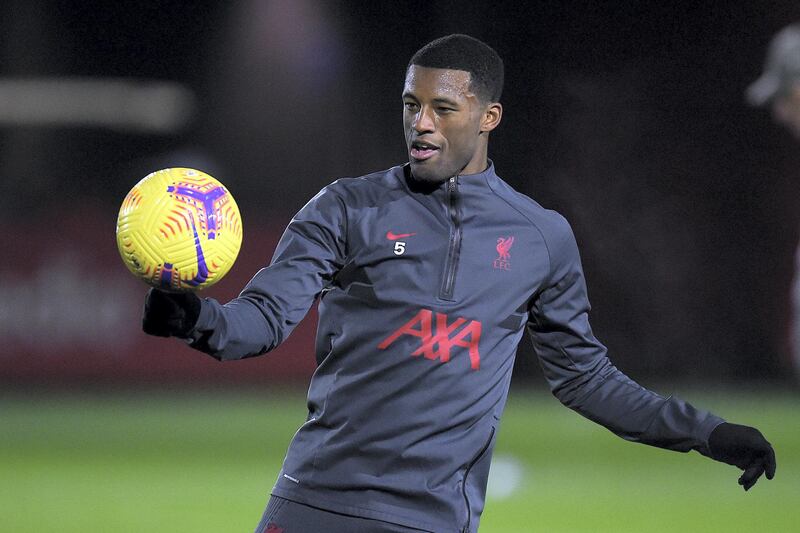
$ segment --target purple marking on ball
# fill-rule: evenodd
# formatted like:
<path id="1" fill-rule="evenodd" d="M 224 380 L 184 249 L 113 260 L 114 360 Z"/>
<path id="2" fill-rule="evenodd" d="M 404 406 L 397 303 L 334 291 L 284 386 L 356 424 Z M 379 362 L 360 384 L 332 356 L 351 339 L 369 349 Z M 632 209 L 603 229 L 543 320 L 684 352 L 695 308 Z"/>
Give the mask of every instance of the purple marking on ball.
<path id="1" fill-rule="evenodd" d="M 206 264 L 198 233 L 192 216 L 190 218 L 194 235 L 195 247 L 197 256 L 198 274 L 193 279 L 188 281 L 187 284 L 193 286 L 197 286 L 203 283 L 208 279 L 209 271 Z"/>
<path id="2" fill-rule="evenodd" d="M 204 212 L 206 217 L 208 230 L 213 230 L 217 229 L 217 216 L 214 209 L 214 203 L 219 199 L 225 196 L 228 192 L 222 187 L 217 187 L 205 193 L 196 189 L 190 187 L 180 186 L 167 186 L 167 192 L 173 192 L 179 195 L 191 198 L 202 202 Z M 213 235 L 208 238 L 214 239 Z"/>
<path id="3" fill-rule="evenodd" d="M 172 284 L 173 272 L 173 264 L 167 263 L 165 262 L 160 274 L 160 286 L 163 288 L 171 288 Z"/>

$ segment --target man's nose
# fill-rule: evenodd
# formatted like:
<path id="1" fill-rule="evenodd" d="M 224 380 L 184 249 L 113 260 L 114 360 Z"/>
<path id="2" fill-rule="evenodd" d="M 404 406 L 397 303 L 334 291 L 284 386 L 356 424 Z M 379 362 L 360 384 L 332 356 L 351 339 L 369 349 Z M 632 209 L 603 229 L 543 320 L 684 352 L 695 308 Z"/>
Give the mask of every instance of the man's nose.
<path id="1" fill-rule="evenodd" d="M 429 133 L 435 131 L 435 123 L 432 111 L 430 108 L 422 107 L 416 115 L 413 123 L 413 127 L 418 134 Z"/>

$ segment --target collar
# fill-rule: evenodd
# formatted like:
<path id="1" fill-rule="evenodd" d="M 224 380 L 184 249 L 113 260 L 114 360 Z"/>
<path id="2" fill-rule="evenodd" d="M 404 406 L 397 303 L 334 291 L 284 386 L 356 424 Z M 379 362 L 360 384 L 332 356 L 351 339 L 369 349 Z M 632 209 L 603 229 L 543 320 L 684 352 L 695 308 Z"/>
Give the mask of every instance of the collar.
<path id="1" fill-rule="evenodd" d="M 473 186 L 484 187 L 500 178 L 495 173 L 494 162 L 488 158 L 488 164 L 486 169 L 481 172 L 472 174 L 461 174 L 457 175 L 459 188 L 465 186 L 472 188 Z M 415 181 L 411 175 L 410 170 L 410 163 L 395 168 L 400 170 L 399 174 L 402 180 L 412 192 L 431 193 L 438 190 L 444 190 L 449 179 L 435 183 Z"/>
<path id="2" fill-rule="evenodd" d="M 488 163 L 487 168 L 480 173 L 461 175 L 458 176 L 459 185 L 463 184 L 472 185 L 478 185 L 485 184 L 498 178 L 495 172 L 494 162 L 490 159 L 487 159 Z"/>

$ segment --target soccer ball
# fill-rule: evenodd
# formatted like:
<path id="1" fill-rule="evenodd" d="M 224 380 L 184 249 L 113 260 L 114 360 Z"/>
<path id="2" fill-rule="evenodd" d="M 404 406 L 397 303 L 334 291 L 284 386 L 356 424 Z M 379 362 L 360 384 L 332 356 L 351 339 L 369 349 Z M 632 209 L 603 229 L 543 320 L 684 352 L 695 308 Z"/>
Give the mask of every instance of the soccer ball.
<path id="1" fill-rule="evenodd" d="M 134 186 L 125 198 L 120 209 L 116 229 L 117 245 L 123 261 L 128 269 L 136 276 L 152 286 L 173 291 L 195 291 L 211 286 L 222 278 L 231 268 L 239 252 L 242 239 L 242 224 L 238 207 L 232 195 L 218 180 L 200 171 L 187 168 L 169 168 L 151 173 Z"/>

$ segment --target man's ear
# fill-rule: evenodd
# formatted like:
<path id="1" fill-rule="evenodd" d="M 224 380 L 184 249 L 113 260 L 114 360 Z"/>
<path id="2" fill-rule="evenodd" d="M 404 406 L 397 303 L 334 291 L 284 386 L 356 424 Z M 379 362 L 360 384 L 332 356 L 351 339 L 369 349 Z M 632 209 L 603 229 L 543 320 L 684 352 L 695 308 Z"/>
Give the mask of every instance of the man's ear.
<path id="1" fill-rule="evenodd" d="M 495 129 L 501 121 L 502 117 L 502 104 L 497 102 L 495 103 L 490 103 L 485 110 L 482 119 L 480 130 L 482 132 L 489 132 Z"/>

